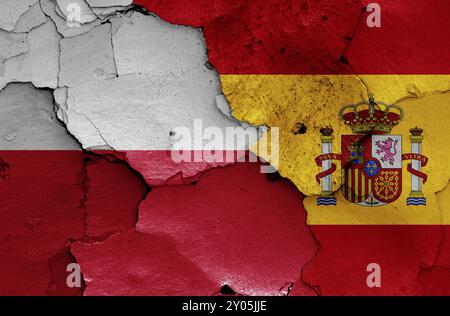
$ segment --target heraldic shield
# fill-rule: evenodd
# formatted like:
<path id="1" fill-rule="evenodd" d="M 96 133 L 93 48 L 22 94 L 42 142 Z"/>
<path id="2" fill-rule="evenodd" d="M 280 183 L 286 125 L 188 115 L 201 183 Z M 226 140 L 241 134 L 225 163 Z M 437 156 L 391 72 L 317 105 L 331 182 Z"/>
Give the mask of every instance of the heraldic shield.
<path id="1" fill-rule="evenodd" d="M 410 129 L 411 152 L 402 154 L 402 135 L 391 135 L 391 130 L 402 121 L 404 116 L 402 109 L 396 105 L 389 105 L 375 100 L 372 94 L 368 102 L 364 101 L 359 103 L 345 106 L 340 110 L 339 115 L 340 120 L 353 131 L 353 135 L 343 135 L 341 139 L 341 153 L 333 153 L 334 130 L 330 127 L 325 127 L 320 130 L 321 136 L 321 155 L 316 157 L 315 162 L 321 171 L 316 176 L 316 180 L 321 186 L 321 193 L 317 199 L 317 206 L 334 206 L 338 203 L 333 190 L 332 174 L 337 170 L 336 161 L 341 161 L 342 179 L 340 189 L 344 198 L 354 204 L 370 207 L 387 205 L 399 199 L 402 193 L 402 163 L 408 160 L 407 170 L 411 175 L 411 191 L 407 201 L 407 206 L 426 206 L 426 198 L 422 191 L 422 186 L 427 182 L 428 176 L 421 170 L 428 165 L 428 158 L 422 154 L 423 129 L 416 127 Z"/>
<path id="2" fill-rule="evenodd" d="M 342 147 L 341 151 L 342 155 L 341 166 L 342 164 L 342 194 L 350 202 L 364 206 L 380 206 L 392 203 L 401 197 L 402 190 L 402 137 L 399 135 L 343 135 L 341 140 Z"/>

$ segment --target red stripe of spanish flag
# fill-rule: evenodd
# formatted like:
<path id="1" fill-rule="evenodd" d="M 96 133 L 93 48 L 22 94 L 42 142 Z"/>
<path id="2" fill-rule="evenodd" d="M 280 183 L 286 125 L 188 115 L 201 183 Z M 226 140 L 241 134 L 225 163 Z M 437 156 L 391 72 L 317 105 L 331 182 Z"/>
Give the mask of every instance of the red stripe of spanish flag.
<path id="1" fill-rule="evenodd" d="M 439 92 L 450 90 L 450 42 L 446 40 L 450 26 L 450 2 L 446 0 L 426 1 L 377 1 L 381 6 L 381 28 L 369 28 L 366 24 L 367 13 L 362 9 L 369 1 L 253 1 L 199 0 L 195 2 L 184 0 L 135 1 L 169 22 L 203 28 L 209 52 L 210 61 L 221 76 L 224 91 L 233 109 L 236 118 L 253 123 L 281 127 L 281 144 L 280 173 L 291 179 L 303 193 L 311 196 L 304 201 L 308 216 L 308 222 L 321 246 L 320 254 L 304 269 L 304 280 L 319 287 L 323 295 L 358 294 L 448 294 L 450 258 L 443 254 L 450 249 L 446 241 L 450 225 L 450 191 L 445 189 L 450 171 L 450 166 L 445 157 L 450 154 L 446 136 L 450 97 Z M 341 106 L 366 99 L 368 90 L 375 93 L 376 98 L 390 103 L 399 101 L 406 114 L 404 121 L 394 132 L 404 136 L 403 151 L 410 152 L 409 129 L 418 125 L 425 130 L 424 151 L 430 158 L 430 166 L 426 168 L 431 180 L 424 188 L 428 206 L 420 208 L 405 207 L 405 200 L 410 190 L 408 173 L 403 173 L 403 197 L 391 206 L 371 209 L 353 206 L 338 193 L 338 207 L 316 207 L 316 195 L 320 189 L 313 179 L 318 169 L 314 164 L 314 157 L 320 154 L 320 127 L 332 126 L 335 131 L 334 151 L 340 151 L 340 135 L 351 132 L 338 121 L 337 113 Z M 366 266 L 372 262 L 380 264 L 383 272 L 382 289 L 369 289 L 366 284 Z M 306 126 L 306 133 L 299 133 L 299 126 Z M 335 190 L 341 182 L 336 175 Z"/>

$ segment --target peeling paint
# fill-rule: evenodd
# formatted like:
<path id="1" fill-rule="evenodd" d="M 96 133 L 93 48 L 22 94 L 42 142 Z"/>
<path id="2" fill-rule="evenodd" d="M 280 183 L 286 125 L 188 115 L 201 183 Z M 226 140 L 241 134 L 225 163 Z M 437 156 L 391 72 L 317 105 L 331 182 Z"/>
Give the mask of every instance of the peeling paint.
<path id="1" fill-rule="evenodd" d="M 298 193 L 294 186 L 282 180 L 275 182 L 267 180 L 260 172 L 257 164 L 237 164 L 226 168 L 212 170 L 204 174 L 198 183 L 193 185 L 154 188 L 139 208 L 139 220 L 135 230 L 122 235 L 116 235 L 101 244 L 77 243 L 72 251 L 83 268 L 83 272 L 88 280 L 85 295 L 210 295 L 226 283 L 237 293 L 248 295 L 287 295 L 281 290 L 288 280 L 296 281 L 300 276 L 300 267 L 312 257 L 315 247 L 306 225 L 305 214 L 298 202 Z M 191 272 L 179 274 L 181 257 L 185 260 L 183 269 Z M 276 193 L 277 199 L 272 199 L 272 193 Z M 144 241 L 147 247 L 139 248 Z M 167 251 L 161 251 L 161 247 L 166 247 Z M 176 254 L 172 249 L 176 244 Z M 243 179 L 237 184 L 237 178 Z"/>
<path id="2" fill-rule="evenodd" d="M 111 43 L 111 24 L 107 23 L 94 28 L 88 33 L 75 37 L 62 39 L 60 44 L 61 50 L 60 60 L 59 87 L 73 87 L 85 82 L 103 79 L 111 79 L 117 77 L 116 64 L 115 66 L 113 49 Z"/>
<path id="3" fill-rule="evenodd" d="M 74 14 L 74 10 L 70 8 L 72 7 L 77 8 L 78 12 L 75 11 L 79 16 L 79 20 L 75 21 L 83 24 L 90 23 L 97 19 L 97 17 L 86 2 L 87 1 L 81 0 L 56 0 L 57 6 L 60 10 L 63 15 L 63 18 L 68 19 L 73 12 Z"/>
<path id="4" fill-rule="evenodd" d="M 348 1 L 345 6 L 336 6 L 334 1 L 269 1 L 256 5 L 254 1 L 229 2 L 200 0 L 192 3 L 168 0 L 140 1 L 150 12 L 125 0 L 74 0 L 83 10 L 81 27 L 68 26 L 68 0 L 2 0 L 0 7 L 0 198 L 2 202 L 0 238 L 1 283 L 12 285 L 1 290 L 4 295 L 421 295 L 447 294 L 450 266 L 448 236 L 449 168 L 444 134 L 449 103 L 450 75 L 446 75 L 449 49 L 444 48 L 446 3 L 441 2 L 429 9 L 424 0 L 404 13 L 404 2 L 385 3 L 387 27 L 376 32 L 363 27 L 365 1 Z M 382 209 L 363 212 L 338 196 L 339 207 L 326 209 L 316 207 L 314 197 L 320 190 L 314 179 L 317 169 L 313 162 L 320 148 L 319 130 L 326 125 L 333 127 L 337 135 L 350 133 L 336 118 L 340 106 L 366 99 L 370 91 L 385 102 L 398 104 L 405 109 L 405 121 L 395 131 L 407 137 L 408 129 L 418 124 L 425 129 L 424 151 L 433 163 L 426 167 L 431 179 L 424 190 L 429 199 L 426 209 L 405 208 L 403 200 Z M 281 128 L 281 164 L 279 172 L 266 178 L 258 172 L 259 164 L 174 163 L 170 157 L 173 129 L 182 126 L 193 129 L 192 122 L 200 117 L 206 126 L 227 127 L 264 125 Z M 382 289 L 367 289 L 365 267 L 376 259 L 384 270 Z M 80 263 L 85 283 L 80 289 L 67 289 L 65 282 L 67 263 Z M 430 36 L 414 23 L 425 9 Z M 403 20 L 393 28 L 389 18 L 403 13 Z M 341 184 L 337 176 L 333 189 L 338 190 Z"/>
<path id="5" fill-rule="evenodd" d="M 14 32 L 19 33 L 28 33 L 34 28 L 38 27 L 46 22 L 46 17 L 41 9 L 40 3 L 36 2 L 26 13 L 22 15 L 15 25 Z"/>
<path id="6" fill-rule="evenodd" d="M 46 23 L 33 29 L 28 34 L 27 39 L 29 50 L 25 53 L 9 59 L 4 64 L 4 75 L 0 77 L 0 89 L 4 88 L 9 82 L 31 82 L 34 86 L 42 88 L 56 88 L 59 69 L 58 61 L 59 59 L 59 42 L 60 38 L 52 22 L 48 21 Z"/>
<path id="7" fill-rule="evenodd" d="M 89 32 L 92 28 L 98 26 L 103 22 L 99 19 L 97 19 L 89 23 L 82 24 L 80 27 L 73 27 L 69 26 L 66 19 L 58 15 L 56 3 L 52 0 L 40 0 L 40 3 L 42 10 L 46 16 L 50 18 L 55 25 L 57 29 L 59 34 L 64 37 L 72 37 L 80 35 Z"/>
<path id="8" fill-rule="evenodd" d="M 80 38 L 80 49 L 90 56 L 90 65 L 99 65 L 91 62 L 96 56 L 113 55 L 118 77 L 110 80 L 102 80 L 101 76 L 92 76 L 93 66 L 88 69 L 83 68 L 85 58 L 75 50 L 67 49 L 68 57 L 63 56 L 66 44 L 62 44 L 63 52 L 62 62 L 73 68 L 79 79 L 72 83 L 65 79 L 65 66 L 62 66 L 60 85 L 69 85 L 66 111 L 60 106 L 60 116 L 66 117 L 68 130 L 82 143 L 84 148 L 109 148 L 124 152 L 128 163 L 142 174 L 149 185 L 161 185 L 179 174 L 186 179 L 194 177 L 198 173 L 212 167 L 209 163 L 177 164 L 172 161 L 169 151 L 172 147 L 171 132 L 178 127 L 189 127 L 192 131 L 195 118 L 201 118 L 204 125 L 222 128 L 238 126 L 236 122 L 225 117 L 216 107 L 216 97 L 221 94 L 217 73 L 205 66 L 207 61 L 206 50 L 201 32 L 188 27 L 178 28 L 152 16 L 148 16 L 135 12 L 129 16 L 111 20 L 113 27 L 112 43 L 113 53 L 107 40 L 104 47 L 99 45 L 97 40 L 87 41 Z M 91 31 L 86 36 L 94 36 Z M 132 43 L 140 43 L 137 47 Z"/>
<path id="9" fill-rule="evenodd" d="M 290 2 L 267 1 L 258 6 L 246 1 L 234 5 L 220 1 L 212 2 L 197 2 L 186 11 L 185 3 L 168 0 L 152 2 L 143 0 L 137 2 L 173 23 L 203 27 L 208 48 L 210 59 L 220 73 L 224 92 L 229 101 L 232 115 L 239 120 L 257 125 L 264 124 L 281 127 L 281 157 L 280 174 L 292 180 L 299 189 L 309 197 L 304 200 L 311 230 L 321 247 L 315 258 L 305 267 L 301 283 L 311 284 L 319 294 L 374 294 L 388 295 L 438 293 L 446 281 L 441 283 L 434 273 L 441 272 L 445 281 L 446 268 L 431 268 L 435 256 L 440 253 L 441 240 L 448 224 L 447 207 L 439 205 L 434 195 L 447 185 L 449 178 L 445 137 L 441 131 L 446 129 L 445 114 L 449 87 L 448 58 L 442 55 L 442 39 L 448 26 L 448 2 L 440 1 L 429 10 L 426 1 L 420 1 L 415 8 L 410 8 L 408 1 L 382 2 L 385 26 L 376 31 L 365 27 L 363 7 L 366 1 L 349 2 L 347 6 L 329 7 L 330 1 L 304 1 L 300 6 Z M 427 168 L 431 179 L 425 188 L 429 203 L 425 209 L 406 208 L 403 200 L 385 208 L 364 211 L 344 201 L 338 193 L 338 208 L 320 208 L 315 205 L 315 196 L 320 190 L 313 177 L 319 171 L 313 162 L 320 149 L 319 129 L 328 126 L 334 129 L 336 135 L 349 134 L 349 130 L 338 121 L 337 114 L 341 106 L 367 99 L 369 92 L 374 93 L 377 99 L 402 106 L 406 114 L 405 121 L 394 131 L 407 137 L 409 127 L 424 126 L 427 140 L 424 150 L 435 164 Z M 379 291 L 368 291 L 364 281 L 364 261 L 375 260 L 385 260 L 390 281 L 387 287 Z M 360 233 L 368 249 L 361 244 L 359 252 L 345 255 L 349 245 L 360 239 Z M 423 285 L 417 278 L 419 271 L 428 271 L 427 284 Z M 408 258 L 397 257 L 395 252 L 402 248 L 409 253 Z M 337 191 L 341 184 L 338 175 L 332 187 Z M 335 269 L 328 267 L 328 262 L 336 262 Z M 340 140 L 337 136 L 336 150 L 340 148 Z M 384 239 L 383 234 L 391 236 L 389 241 Z M 409 189 L 404 181 L 405 193 Z M 225 26 L 228 32 L 220 32 Z"/>
<path id="10" fill-rule="evenodd" d="M 19 0 L 21 1 L 13 0 L 4 0 L 0 2 L 0 29 L 7 31 L 12 31 L 17 22 L 25 12 L 39 0 Z"/>

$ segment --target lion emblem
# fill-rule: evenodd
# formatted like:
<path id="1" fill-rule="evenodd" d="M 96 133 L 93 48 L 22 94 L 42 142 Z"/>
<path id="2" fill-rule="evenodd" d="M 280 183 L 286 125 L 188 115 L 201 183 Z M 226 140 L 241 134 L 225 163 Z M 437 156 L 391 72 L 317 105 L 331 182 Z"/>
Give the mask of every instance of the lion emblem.
<path id="1" fill-rule="evenodd" d="M 397 156 L 397 150 L 398 140 L 394 140 L 390 137 L 384 141 L 376 141 L 375 145 L 378 147 L 377 151 L 377 154 L 381 156 L 381 161 L 384 162 L 389 162 L 390 165 L 394 165 L 395 159 L 396 154 Z"/>

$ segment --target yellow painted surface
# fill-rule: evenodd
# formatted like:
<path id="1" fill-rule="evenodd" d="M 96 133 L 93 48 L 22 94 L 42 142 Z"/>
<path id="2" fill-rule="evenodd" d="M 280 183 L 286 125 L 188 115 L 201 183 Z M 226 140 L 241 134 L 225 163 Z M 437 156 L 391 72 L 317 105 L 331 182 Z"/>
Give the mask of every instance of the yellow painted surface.
<path id="1" fill-rule="evenodd" d="M 450 132 L 450 93 L 441 93 L 450 90 L 450 76 L 425 76 L 369 75 L 360 76 L 342 75 L 319 76 L 305 75 L 292 76 L 268 75 L 228 75 L 222 77 L 223 90 L 231 105 L 235 118 L 256 125 L 265 124 L 272 127 L 280 127 L 280 173 L 291 180 L 307 197 L 304 203 L 308 213 L 308 222 L 315 225 L 326 224 L 450 224 L 450 205 L 441 202 L 438 206 L 435 193 L 441 191 L 440 200 L 450 200 L 450 191 L 445 189 L 450 179 Z M 403 153 L 410 152 L 409 129 L 418 126 L 424 129 L 423 153 L 430 158 L 429 164 L 424 170 L 430 177 L 423 190 L 429 204 L 425 207 L 406 207 L 406 199 L 410 191 L 410 175 L 406 170 L 406 162 L 404 162 L 403 181 L 403 196 L 391 205 L 375 208 L 360 207 L 347 202 L 339 192 L 336 195 L 338 199 L 338 207 L 316 207 L 316 195 L 320 193 L 320 186 L 315 179 L 315 175 L 320 171 L 313 160 L 320 154 L 320 129 L 327 126 L 332 127 L 336 133 L 333 148 L 334 153 L 340 153 L 340 135 L 351 134 L 351 130 L 338 120 L 338 112 L 343 105 L 354 103 L 367 99 L 367 89 L 374 93 L 376 98 L 390 104 L 395 102 L 405 110 L 405 120 L 391 132 L 403 135 Z M 341 184 L 340 169 L 333 176 L 335 192 L 339 190 Z M 306 134 L 295 134 L 300 124 L 305 124 Z"/>
<path id="2" fill-rule="evenodd" d="M 422 97 L 428 95 L 450 91 L 450 75 L 360 75 L 358 76 L 375 95 L 377 99 L 381 100 L 389 104 L 397 103 L 399 101 L 407 97 Z"/>

